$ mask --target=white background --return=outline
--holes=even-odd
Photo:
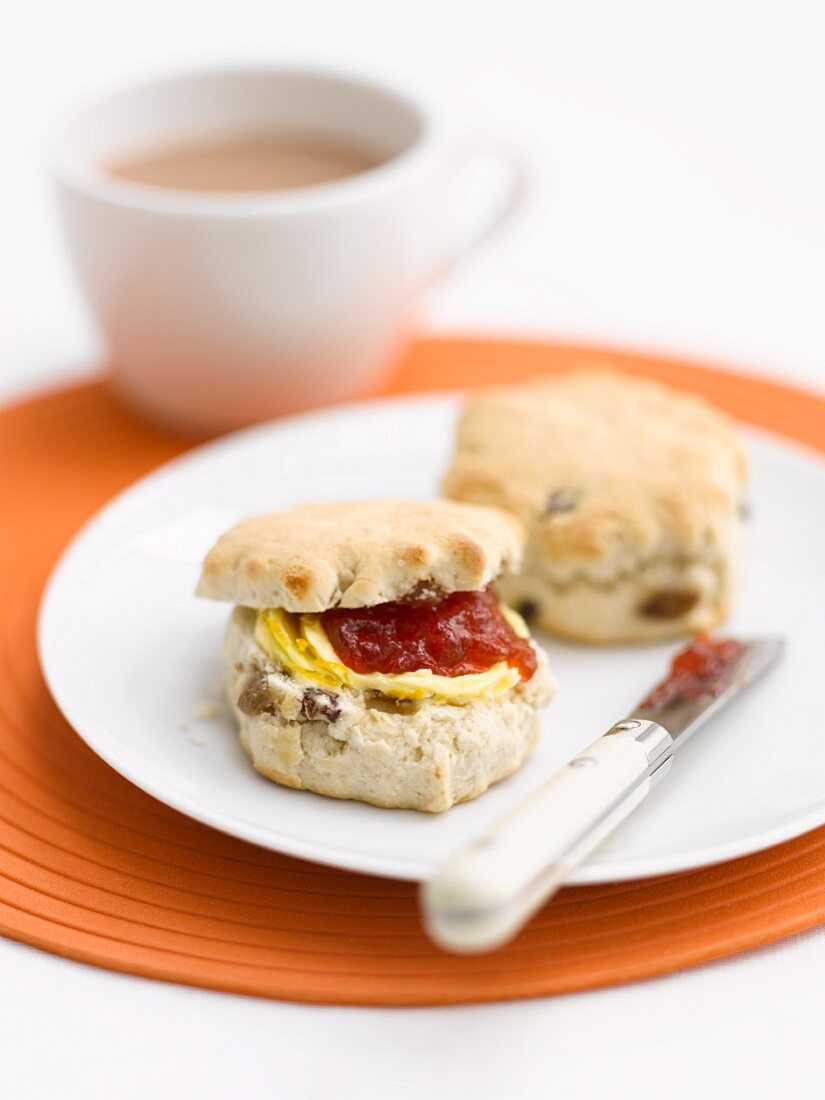
[[[42,153],[48,126],[63,110],[120,83],[184,65],[282,59],[328,62],[400,81],[443,107],[455,128],[505,135],[528,152],[536,173],[533,200],[503,236],[430,295],[423,311],[430,329],[493,329],[574,335],[697,354],[820,388],[825,380],[825,213],[825,77],[822,6],[815,2],[536,1],[262,0],[143,0],[139,3],[30,1],[5,8],[0,37],[0,396],[22,391],[41,381],[93,368],[101,352],[71,281],[49,200]],[[825,1015],[825,934],[813,932],[781,945],[670,978],[610,991],[530,1003],[447,1010],[379,1011],[298,1007],[189,990],[100,972],[0,940],[0,1092],[8,1097],[371,1097],[694,1096],[811,1097],[823,1094],[822,1020]]]

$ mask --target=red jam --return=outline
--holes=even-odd
[[[355,672],[397,674],[427,669],[438,675],[451,677],[483,672],[502,660],[518,670],[523,681],[530,680],[536,669],[536,655],[529,641],[518,637],[502,613],[496,596],[489,590],[454,593],[441,600],[412,603],[387,603],[368,608],[328,610],[321,615],[321,622],[331,643],[342,663]]]
[[[639,709],[658,709],[678,700],[694,700],[718,694],[724,686],[724,675],[730,667],[738,661],[744,652],[744,645],[733,639],[712,639],[706,635],[700,635],[673,658],[668,677],[651,692],[641,705]]]

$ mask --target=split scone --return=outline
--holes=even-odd
[[[525,535],[517,518],[496,509],[445,501],[421,502],[375,501],[303,506],[243,522],[220,538],[205,559],[197,594],[235,603],[224,641],[228,693],[243,744],[259,773],[283,785],[384,806],[439,811],[476,796],[520,766],[537,741],[539,730],[536,708],[550,701],[554,688],[543,653],[535,646],[521,617],[500,603],[488,585],[502,573],[519,565]]]
[[[460,423],[454,459],[445,479],[445,493],[455,499],[504,507],[520,517],[529,529],[522,572],[501,582],[503,597],[544,630],[588,642],[640,641],[712,629],[729,614],[740,548],[742,495],[746,477],[745,456],[729,419],[706,402],[651,381],[608,372],[571,374],[484,391],[471,399]]]

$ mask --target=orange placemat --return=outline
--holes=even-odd
[[[0,932],[68,957],[126,972],[217,989],[309,1002],[411,1005],[497,1000],[573,991],[648,977],[740,951],[825,921],[825,828],[765,852],[696,873],[612,886],[566,889],[538,915],[517,942],[494,955],[468,959],[443,955],[421,935],[412,885],[340,872],[270,853],[201,826],[143,794],[100,761],[60,717],[42,681],[33,638],[39,596],[48,572],[67,541],[86,518],[125,485],[183,448],[131,420],[113,401],[104,383],[94,382],[58,390],[0,411],[0,504],[4,534],[0,553]],[[825,439],[825,400],[780,385],[642,355],[546,344],[452,339],[417,343],[391,388],[398,392],[518,377],[607,358],[625,367],[705,394],[741,418],[821,448]]]

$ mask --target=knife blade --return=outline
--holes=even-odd
[[[674,741],[674,747],[683,743],[715,713],[729,702],[737,693],[764,673],[783,652],[784,642],[780,637],[765,637],[743,642],[741,656],[721,673],[713,691],[690,699],[678,697],[662,706],[656,707],[646,706],[642,700],[628,717],[633,720],[654,720],[666,729]]]
[[[783,640],[770,636],[736,644],[736,657],[709,679],[684,684],[674,679],[659,684],[632,712],[571,761],[515,811],[445,865],[420,889],[425,928],[434,941],[447,950],[470,953],[492,950],[506,943],[584,860],[620,825],[670,769],[675,752],[703,725],[771,667],[783,651]]]

